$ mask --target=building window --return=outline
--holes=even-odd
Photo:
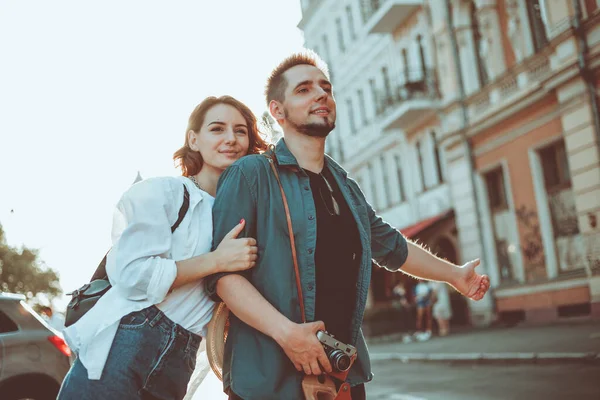
[[[477,72],[479,81],[481,87],[485,86],[488,82],[489,79],[484,63],[487,60],[482,60],[482,54],[485,54],[483,50],[484,43],[485,38],[482,37],[481,32],[479,26],[477,15],[477,9],[475,3],[471,2],[471,13],[472,29],[474,38]]]
[[[344,149],[343,146],[342,139],[340,134],[336,134],[335,136],[337,137],[337,143],[336,145],[338,150],[338,154],[339,160],[343,162],[345,159]],[[335,132],[336,132],[336,130],[332,131]]]
[[[589,254],[586,249],[585,240],[579,229],[577,211],[575,201],[575,194],[571,185],[571,179],[568,162],[568,158],[563,140],[539,150],[539,154],[543,170],[544,181],[553,229],[558,264],[560,273],[567,273],[571,271],[584,268],[589,262]]]
[[[563,140],[560,142],[539,151],[544,174],[544,181],[547,193],[553,193],[571,187],[571,180],[566,151]]]
[[[405,197],[403,181],[402,168],[401,160],[399,155],[395,155],[394,157],[396,169],[397,178],[400,197],[400,202],[404,202],[405,201]]]
[[[368,123],[366,109],[366,105],[364,97],[364,94],[362,89],[358,89],[357,94],[357,96],[359,104],[362,124],[365,125]]]
[[[496,257],[501,281],[505,282],[513,280],[513,261],[511,258],[511,242],[509,235],[513,223],[512,223],[507,201],[502,167],[498,167],[484,175],[487,192],[493,232],[496,252]]]
[[[377,192],[377,185],[375,172],[373,167],[372,164],[369,164],[368,167],[370,184],[371,188],[372,196],[371,202],[372,201],[374,207],[377,207],[379,204]]]
[[[437,140],[437,136],[435,132],[436,131],[432,131],[432,136],[434,143],[434,151],[436,166],[436,170],[438,181],[439,184],[443,183],[442,165],[441,161],[439,144],[438,144]]]
[[[544,18],[539,0],[529,0],[525,2],[527,7],[527,11],[532,33],[534,48],[536,52],[541,50],[548,43],[548,39],[546,34]]]
[[[383,66],[381,69],[385,94],[385,104],[389,106],[392,102],[392,93],[391,84],[390,82],[388,70],[386,66]]]
[[[543,149],[539,152],[543,170],[544,180],[554,227],[554,232],[556,237],[565,237],[578,234],[579,232],[577,217],[573,192],[571,188],[571,179],[566,151],[564,141],[561,141]]]
[[[387,164],[385,155],[381,155],[380,160],[382,171],[383,178],[383,182],[385,197],[385,204],[390,204],[391,197],[390,193],[389,182],[389,178]]]
[[[347,18],[350,34],[351,39],[354,40],[356,39],[356,34],[354,25],[354,21],[352,12],[352,8],[349,4],[346,7],[346,12]]]
[[[424,48],[422,42],[422,37],[421,35],[417,35],[416,39],[418,48],[419,56],[421,67],[422,72],[424,78],[426,75],[426,63],[425,59]]]
[[[406,48],[403,48],[401,51],[403,67],[405,82],[409,82],[409,70],[408,53]]]
[[[342,53],[345,52],[345,45],[343,32],[341,20],[340,18],[337,18],[335,22],[336,26],[338,40],[339,48]]]
[[[348,112],[348,116],[350,131],[353,134],[357,133],[356,132],[356,128],[354,114],[352,101],[349,97],[346,101],[346,104]]]
[[[424,192],[426,189],[425,173],[424,168],[424,159],[422,151],[422,146],[420,141],[416,141],[416,146],[418,161],[419,172],[422,184],[422,188]]]
[[[375,113],[380,115],[381,109],[379,98],[376,87],[375,80],[373,79],[369,79],[369,85],[371,93],[372,98],[372,102],[375,108]]]
[[[331,56],[330,50],[329,43],[327,35],[323,35],[322,39],[323,43],[323,59],[328,65],[330,78],[333,83],[333,79],[334,81],[333,67],[330,61],[330,54]]]
[[[492,212],[494,212],[508,209],[508,205],[505,190],[502,167],[499,167],[485,174],[485,181],[487,190],[489,206]]]

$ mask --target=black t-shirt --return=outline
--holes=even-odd
[[[310,179],[310,184],[316,209],[317,221],[317,236],[315,254],[316,284],[316,299],[315,320],[323,321],[328,332],[344,343],[351,343],[351,323],[356,304],[358,274],[362,249],[356,221],[341,192],[335,179],[325,166],[321,174],[316,174],[310,171],[305,170]],[[336,215],[335,206],[331,199],[331,193],[326,182],[331,186],[340,214]]]

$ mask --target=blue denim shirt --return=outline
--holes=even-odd
[[[237,161],[223,173],[219,181],[213,211],[214,231],[213,248],[217,247],[223,238],[243,217],[247,221],[244,231],[240,236],[257,238],[258,260],[256,267],[242,273],[273,306],[291,320],[300,323],[301,319],[286,217],[278,184],[265,156],[252,154]],[[357,223],[363,250],[358,279],[356,283],[357,300],[351,325],[352,345],[357,346],[358,358],[348,376],[352,386],[370,381],[373,377],[367,348],[361,328],[370,282],[372,260],[392,271],[398,270],[407,258],[407,242],[399,232],[377,216],[354,180],[348,178],[347,172],[327,155],[324,162],[334,177]],[[301,382],[303,374],[299,373],[275,341],[232,316],[224,355],[223,378],[225,390],[230,386],[237,395],[247,400],[287,399],[302,399]],[[280,140],[275,148],[279,174],[288,201],[293,226],[307,321],[314,321],[316,293],[314,249],[316,245],[317,228],[316,211],[308,177],[287,147],[284,140]],[[206,278],[207,291],[216,299],[216,282],[225,274],[216,274]]]

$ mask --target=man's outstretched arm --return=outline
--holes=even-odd
[[[476,274],[475,269],[480,263],[479,259],[469,262],[462,266],[455,265],[434,255],[419,245],[408,241],[408,256],[405,263],[402,268],[403,272],[422,279],[447,282],[455,288],[462,294],[473,300],[481,300],[489,289],[490,283],[488,275]]]
[[[461,267],[439,258],[421,246],[406,239],[401,233],[381,219],[369,205],[368,211],[371,227],[372,241],[371,246],[374,259],[380,264],[391,270],[401,270],[405,273],[422,279],[447,282],[454,287],[461,293],[473,300],[481,300],[489,288],[490,284],[489,276],[477,274],[474,269],[480,264],[479,260],[470,261]]]

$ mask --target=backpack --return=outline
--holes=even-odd
[[[111,287],[106,271],[106,266],[108,251],[95,271],[89,283],[72,292],[67,294],[72,297],[67,307],[65,315],[65,328],[75,323],[93,307],[97,302]],[[175,231],[182,221],[189,208],[189,192],[184,183],[184,194],[183,203],[179,211],[177,220],[171,228],[172,233]]]

